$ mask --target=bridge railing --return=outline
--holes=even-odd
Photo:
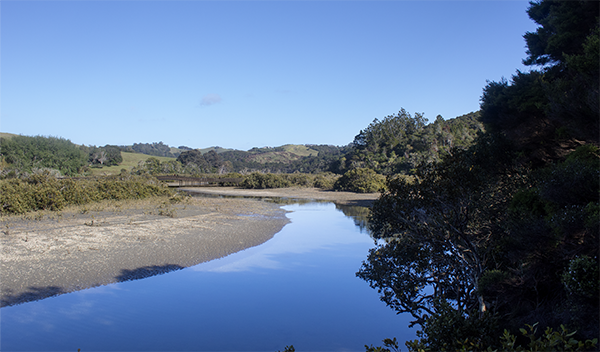
[[[168,185],[171,187],[180,187],[203,186],[207,186],[232,185],[239,185],[243,180],[243,178],[206,178],[172,175],[167,175],[163,176],[157,176],[157,179],[163,181],[174,181]]]

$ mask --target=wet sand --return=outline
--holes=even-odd
[[[180,269],[222,257],[264,243],[283,228],[289,221],[278,204],[257,199],[188,197],[183,203],[171,204],[165,200],[101,204],[59,212],[42,212],[19,216],[2,217],[0,225],[0,283],[1,287],[0,306],[8,306],[96,286],[142,278]],[[314,189],[248,190],[217,187],[211,188],[193,188],[187,191],[215,195],[264,197],[281,197],[289,199],[311,199],[332,201],[352,205],[369,205],[378,195],[362,195],[345,192],[326,192]]]

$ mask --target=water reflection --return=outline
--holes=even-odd
[[[286,205],[291,223],[266,243],[219,260],[141,280],[123,282],[2,309],[1,338],[3,351],[77,350],[138,351],[146,350],[209,351],[277,351],[292,343],[298,350],[364,350],[364,344],[380,345],[383,338],[396,336],[401,341],[414,338],[414,331],[405,329],[411,317],[397,316],[379,300],[378,293],[354,276],[374,242],[332,203],[313,203]],[[361,213],[357,209],[345,208],[347,213]]]
[[[349,205],[335,204],[336,209],[342,211],[344,215],[353,219],[355,224],[360,230],[361,232],[368,233],[368,218],[371,212],[370,207],[362,205]]]
[[[292,254],[307,254],[320,249],[333,251],[335,247],[344,244],[348,245],[358,243],[368,246],[372,241],[369,237],[362,235],[362,231],[336,231],[333,227],[341,223],[348,227],[347,219],[339,215],[335,217],[324,209],[331,209],[333,204],[324,202],[306,202],[302,204],[283,206],[285,210],[296,213],[292,221],[304,223],[304,232],[292,232],[284,236],[278,235],[263,245],[247,249],[238,255],[232,256],[195,266],[192,270],[199,271],[216,271],[220,272],[237,271],[245,271],[257,268],[279,269],[291,265],[286,259]],[[345,210],[344,215],[353,218],[358,227],[367,220],[363,217],[369,212],[362,211],[355,206],[347,206],[341,207],[336,204],[335,208]],[[323,231],[328,231],[327,235],[323,236]],[[303,208],[303,212],[297,211]]]

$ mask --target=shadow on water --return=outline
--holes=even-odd
[[[6,307],[24,303],[43,299],[62,294],[67,292],[64,288],[55,286],[49,286],[45,287],[29,287],[27,291],[16,294],[12,294],[12,290],[8,289],[2,289],[2,297],[0,301],[0,307]]]
[[[39,287],[31,286],[27,291],[19,293],[13,293],[13,290],[9,289],[2,289],[2,296],[0,300],[0,307],[6,307],[44,299],[74,291],[72,289],[68,290],[62,287],[55,286]],[[120,275],[116,276],[114,282],[123,282],[137,280],[168,273],[186,268],[175,264],[167,264],[160,266],[158,265],[142,267],[130,270],[128,269],[122,269]]]
[[[167,264],[160,266],[156,265],[152,266],[147,266],[134,269],[130,270],[126,269],[121,269],[121,274],[115,277],[117,282],[121,282],[137,280],[142,279],[153,276],[167,273],[178,270],[184,269],[185,267],[179,265],[173,264]]]

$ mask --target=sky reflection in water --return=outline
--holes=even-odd
[[[94,351],[102,350],[119,351],[277,351],[292,343],[298,351],[364,351],[364,344],[381,345],[381,339],[395,336],[402,342],[414,338],[415,330],[406,328],[411,317],[399,316],[378,299],[378,293],[354,275],[374,241],[331,203],[312,203],[284,206],[292,222],[265,244],[208,263],[158,276],[94,288],[17,306],[1,308],[1,351],[45,350]]]

